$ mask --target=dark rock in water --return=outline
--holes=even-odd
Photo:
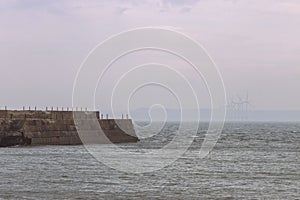
[[[74,112],[70,111],[12,111],[7,110],[3,111],[0,111],[0,147],[14,146],[17,145],[75,145],[82,144],[82,138],[84,138],[85,142],[106,143],[110,142],[115,143],[120,143],[137,142],[138,140],[133,127],[132,121],[129,119],[99,119],[99,112],[86,112],[78,111]],[[78,128],[80,128],[80,134],[85,133],[92,138],[89,138],[78,134]],[[98,133],[100,126],[103,131],[102,135]],[[93,132],[97,134],[89,134]]]

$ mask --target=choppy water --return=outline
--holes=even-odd
[[[114,198],[127,199],[145,199],[150,198],[173,199],[249,199],[300,199],[300,123],[241,123],[239,124],[227,124],[221,137],[210,156],[202,160],[197,158],[205,125],[200,130],[193,144],[181,158],[171,165],[155,172],[140,174],[132,174],[120,172],[110,168],[98,162],[87,152],[83,146],[51,146],[0,148],[0,198],[57,199],[91,199],[100,198],[109,199]],[[170,140],[176,124],[168,124],[161,134],[148,139],[143,140],[136,144],[123,144],[119,147],[141,150],[148,148],[158,148]]]

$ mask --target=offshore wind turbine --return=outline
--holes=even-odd
[[[229,111],[230,115],[230,120],[234,120],[239,121],[248,120],[249,109],[250,108],[248,107],[253,105],[250,103],[248,91],[247,90],[245,97],[243,98],[239,95],[238,94],[234,97],[236,98],[231,97],[226,106]]]
[[[249,96],[248,91],[247,91],[245,99],[243,102],[245,105],[245,110],[247,115],[246,116],[248,120],[249,108],[249,107],[253,107],[253,106],[249,100]]]

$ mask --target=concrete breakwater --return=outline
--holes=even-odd
[[[93,120],[99,124],[106,137],[103,143],[107,143],[107,141],[114,143],[118,143],[137,142],[138,140],[133,127],[132,121],[129,119],[99,119],[99,112],[69,111],[24,111],[0,110],[0,147],[4,147],[18,145],[75,145],[82,144],[81,138],[79,137],[78,130],[78,124],[80,124],[80,129],[83,129],[87,132],[97,131],[97,127],[92,127],[90,122]],[[92,137],[89,141],[93,141]]]

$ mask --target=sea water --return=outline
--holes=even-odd
[[[201,124],[193,143],[181,157],[170,165],[156,171],[145,173],[135,174],[118,171],[96,160],[82,145],[76,146],[44,146],[0,148],[0,198],[5,199],[9,198],[16,199],[24,198],[33,199],[113,199],[117,198],[124,199],[217,199],[300,199],[300,123],[262,123],[245,123],[226,123],[223,132],[212,152],[204,159],[199,158],[199,152],[208,124]],[[178,123],[167,123],[160,133],[144,139],[137,143],[129,144],[119,144],[118,146],[128,151],[139,151],[162,148],[172,140],[178,126]],[[142,128],[136,128],[137,135],[142,135]]]

